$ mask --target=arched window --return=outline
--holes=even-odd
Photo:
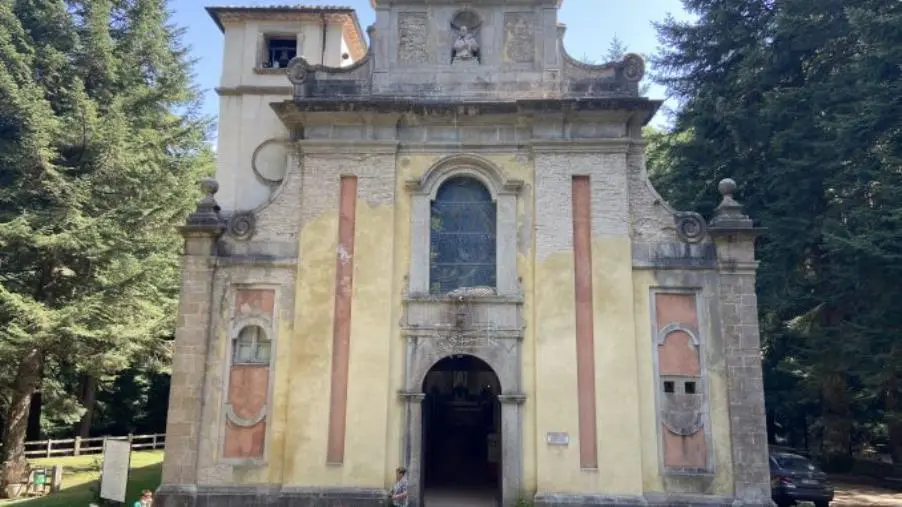
[[[465,177],[455,177],[444,182],[438,190],[431,207],[430,248],[430,293],[442,294],[464,287],[496,287],[496,206],[489,191],[476,179]]]
[[[233,364],[269,364],[270,360],[271,342],[265,332],[260,326],[253,325],[243,327],[234,341],[233,354]]]

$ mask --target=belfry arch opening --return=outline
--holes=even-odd
[[[422,387],[425,394],[423,405],[423,484],[428,505],[429,497],[444,497],[447,493],[473,495],[473,500],[494,500],[490,503],[495,505],[501,494],[501,410],[498,395],[502,392],[498,376],[485,361],[471,355],[453,355],[439,360],[426,374]]]

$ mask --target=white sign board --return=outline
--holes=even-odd
[[[564,432],[548,432],[546,435],[546,441],[548,445],[569,446],[569,434]]]
[[[103,461],[100,492],[100,498],[124,503],[126,499],[126,492],[130,463],[131,442],[124,440],[105,439],[103,449]]]

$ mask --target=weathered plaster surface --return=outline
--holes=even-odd
[[[281,481],[281,458],[284,447],[284,427],[282,423],[286,408],[286,381],[290,367],[285,355],[291,348],[291,341],[285,338],[291,335],[295,277],[294,266],[249,265],[218,266],[213,288],[214,302],[210,343],[205,366],[208,373],[206,379],[203,423],[199,440],[200,456],[198,467],[199,484],[226,485],[233,483],[268,483]],[[267,407],[267,420],[272,422],[267,429],[265,456],[261,463],[234,464],[223,458],[225,407],[233,325],[236,316],[230,310],[234,305],[235,292],[241,288],[258,288],[275,289],[277,296],[274,308],[271,373],[272,384],[269,388],[270,402]]]
[[[634,282],[633,298],[637,317],[635,324],[638,361],[642,462],[643,487],[646,492],[667,493],[702,493],[725,496],[732,495],[733,481],[730,447],[730,420],[726,402],[726,369],[722,342],[718,328],[719,318],[717,297],[716,276],[713,272],[689,271],[654,271],[638,270],[633,272]],[[694,478],[669,477],[663,473],[661,443],[658,419],[658,386],[655,380],[654,349],[657,345],[653,334],[652,289],[683,289],[688,288],[701,289],[699,300],[700,334],[702,338],[706,375],[705,379],[708,398],[711,446],[713,450],[713,475]]]
[[[297,486],[383,485],[385,475],[384,464],[371,456],[383,456],[389,450],[384,436],[387,431],[387,406],[391,397],[388,382],[390,358],[389,353],[396,324],[391,321],[393,273],[383,266],[390,265],[394,248],[394,220],[392,206],[395,186],[393,154],[367,156],[308,153],[304,159],[304,184],[301,196],[304,203],[300,241],[294,342],[299,346],[292,356],[291,397],[286,446],[286,484]],[[327,467],[324,436],[328,423],[329,374],[332,354],[331,347],[335,262],[338,234],[337,214],[339,181],[341,175],[357,175],[358,195],[355,256],[355,278],[353,290],[348,382],[348,412],[345,461],[342,467]]]
[[[434,363],[449,353],[468,353],[484,359],[501,378],[504,503],[533,498],[538,505],[669,504],[728,505],[736,498],[756,505],[767,492],[761,389],[754,293],[754,253],[750,237],[735,238],[735,216],[716,233],[697,216],[673,211],[648,184],[640,129],[659,105],[637,96],[643,65],[635,56],[600,66],[580,64],[561,50],[555,1],[489,2],[476,6],[484,61],[465,71],[442,61],[453,33],[448,21],[460,10],[455,1],[391,3],[379,0],[371,52],[360,62],[342,69],[323,67],[310,59],[294,61],[280,90],[258,86],[223,90],[220,166],[222,222],[230,231],[216,240],[187,241],[174,375],[185,388],[172,394],[162,504],[166,507],[224,500],[234,505],[281,501],[286,505],[377,505],[400,463],[418,475],[422,378]],[[453,173],[458,162],[490,185],[499,211],[499,292],[465,301],[475,326],[467,332],[484,339],[482,345],[453,345],[445,327],[459,302],[425,294],[422,257],[429,249],[421,227],[428,218],[430,179]],[[664,468],[651,295],[654,289],[698,291],[700,369],[707,406],[708,469],[689,473]],[[236,462],[222,457],[232,298],[237,286],[276,289],[273,362],[264,457],[253,462]],[[589,177],[592,339],[596,468],[581,470],[577,371],[572,176]],[[343,462],[327,464],[340,180],[345,176],[357,177]],[[219,226],[207,200],[194,219],[218,237]],[[567,433],[568,445],[548,445],[548,433]],[[226,51],[248,51],[227,36]],[[199,503],[172,503],[197,496]]]

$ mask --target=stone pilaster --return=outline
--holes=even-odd
[[[426,395],[418,392],[402,392],[400,395],[405,405],[405,418],[407,422],[403,440],[404,448],[402,454],[407,469],[408,489],[408,501],[409,507],[420,507],[424,505],[422,496],[423,492],[422,479],[422,443],[423,439],[422,428],[422,403]]]
[[[718,185],[723,198],[710,223],[709,230],[716,244],[720,299],[721,327],[727,371],[732,454],[735,499],[746,506],[771,505],[770,496],[768,456],[757,302],[755,290],[755,274],[757,265],[754,248],[755,239],[763,230],[754,226],[752,220],[742,213],[741,205],[732,197],[736,190],[736,182],[727,178]]]
[[[213,279],[215,268],[215,245],[224,228],[214,196],[219,186],[214,180],[205,180],[202,185],[205,195],[180,231],[185,241],[181,272],[181,291],[173,357],[170,398],[167,419],[165,457],[159,503],[164,506],[193,505],[191,499],[196,488],[200,429],[204,396],[203,390],[211,310]]]
[[[522,481],[522,411],[526,396],[522,394],[498,395],[501,406],[501,435],[502,495],[502,507],[511,507],[515,505],[523,498]]]

